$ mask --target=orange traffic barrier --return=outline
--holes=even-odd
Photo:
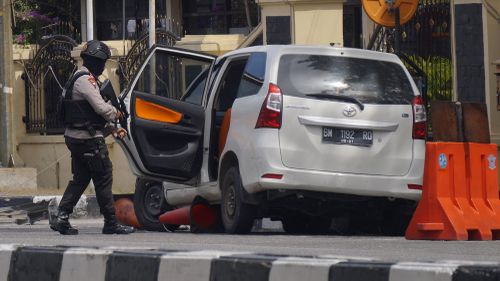
[[[133,203],[130,199],[126,198],[120,198],[114,202],[114,206],[116,211],[116,218],[122,223],[126,225],[135,227],[136,228],[140,228],[141,226],[136,216],[134,208]]]
[[[465,152],[466,150],[466,162],[469,179],[471,204],[481,215],[484,221],[489,227],[492,233],[492,238],[496,240],[500,240],[500,206],[498,180],[497,155],[498,148],[496,144],[466,143]]]
[[[423,191],[421,199],[407,229],[405,237],[410,240],[422,239],[427,240],[485,240],[498,239],[497,222],[500,226],[497,214],[500,214],[500,201],[498,197],[498,179],[496,163],[496,145],[446,142],[427,142],[426,147],[426,153]],[[495,187],[497,191],[495,197],[494,192]]]
[[[197,227],[201,230],[209,230],[217,224],[218,220],[218,214],[217,210],[213,207],[207,204],[194,204],[191,209],[191,225]]]
[[[159,221],[165,224],[178,225],[189,225],[190,223],[190,206],[175,209],[167,212],[163,214],[159,217]]]

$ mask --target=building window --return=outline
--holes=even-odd
[[[114,0],[98,1],[94,0],[96,32],[98,40],[119,40],[123,39],[123,0]],[[149,2],[146,0],[127,0],[125,3],[125,19],[126,39],[136,39],[147,32],[148,28],[149,14]],[[156,1],[156,11],[157,15],[166,15],[166,1]],[[156,26],[159,28],[162,26]]]
[[[238,0],[187,0],[182,2],[183,14],[183,24],[185,34],[195,35],[210,34],[235,34],[240,33],[245,34],[250,33],[249,20],[252,27],[258,24],[258,5],[252,0],[247,2],[249,9],[248,20],[244,1]]]

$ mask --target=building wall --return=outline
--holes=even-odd
[[[329,45],[333,43],[337,46],[343,46],[343,3],[301,3],[294,6],[295,38],[295,44],[312,44]]]
[[[262,9],[262,21],[264,25],[264,44],[304,44],[329,45],[332,43],[339,46],[343,45],[343,0],[290,0],[286,1],[280,0],[256,0]],[[282,25],[287,23],[289,23],[288,27]],[[289,29],[291,34],[287,34]]]

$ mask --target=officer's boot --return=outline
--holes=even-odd
[[[104,226],[102,230],[103,235],[104,234],[129,234],[135,232],[135,229],[132,227],[123,225],[118,222],[114,214],[108,217],[110,218],[105,218]]]
[[[79,230],[73,227],[72,227],[70,223],[69,222],[69,215],[70,214],[65,211],[59,211],[57,217],[58,218],[56,218],[50,222],[50,228],[55,231],[57,231],[61,234],[66,235],[77,235]]]

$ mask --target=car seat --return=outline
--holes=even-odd
[[[231,108],[230,108],[225,112],[224,116],[220,129],[219,134],[218,151],[218,155],[220,156],[225,146],[228,133],[230,125],[231,113]]]

